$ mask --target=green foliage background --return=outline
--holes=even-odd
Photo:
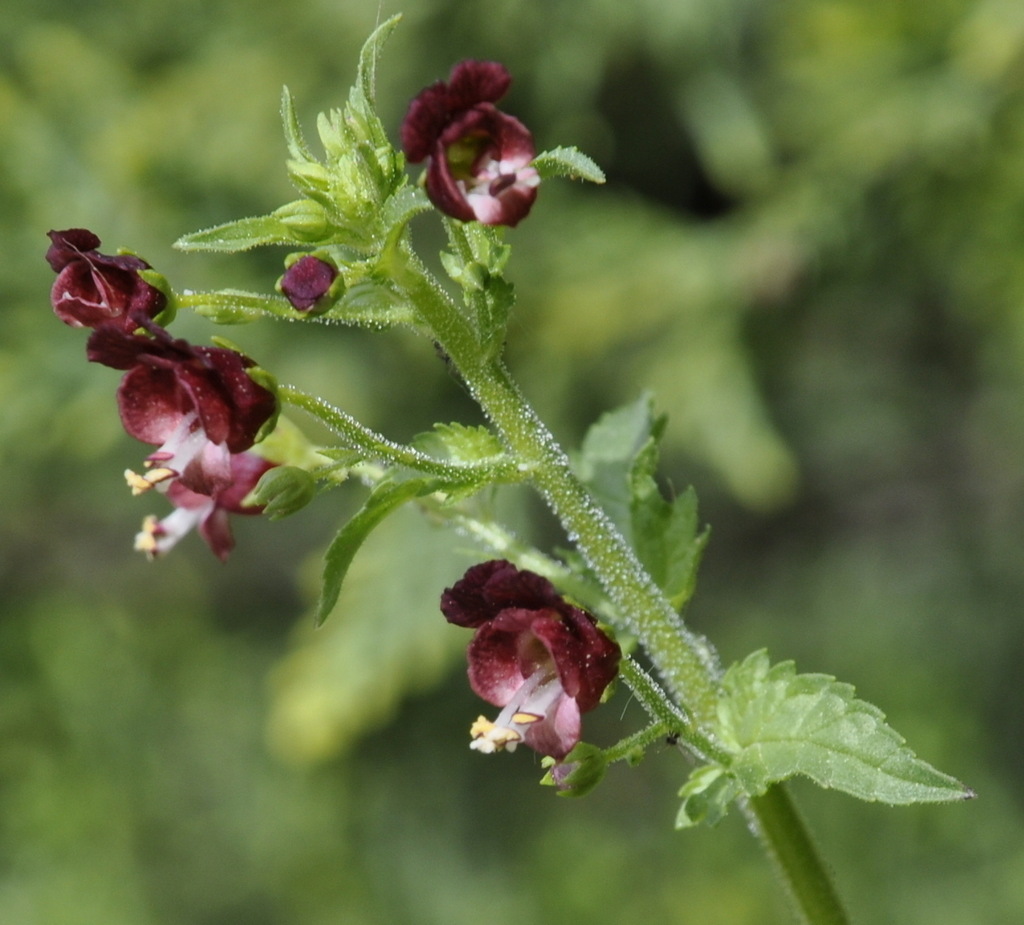
[[[858,922],[1008,924],[1024,920],[1021,688],[1024,486],[1024,7],[1012,0],[634,0],[413,0],[379,70],[382,113],[396,131],[408,98],[463,57],[500,58],[516,76],[507,107],[533,127],[541,149],[575,143],[608,170],[606,188],[547,184],[529,221],[511,235],[519,296],[508,358],[541,413],[570,445],[599,413],[650,388],[669,417],[665,478],[676,490],[693,481],[714,531],[689,619],[733,661],[756,647],[857,684],[859,696],[880,704],[921,755],[979,791],[973,804],[891,810],[796,788]],[[272,287],[283,253],[185,257],[168,246],[180,233],[273,208],[288,197],[276,103],[288,83],[307,125],[346,94],[360,44],[391,3],[321,2],[7,0],[0,30],[0,767],[0,920],[18,925],[318,925],[322,923],[783,923],[787,917],[756,848],[735,816],[714,830],[674,833],[675,793],[688,771],[669,747],[636,769],[617,768],[587,801],[556,800],[529,754],[486,759],[466,749],[466,727],[479,709],[459,670],[464,636],[440,620],[435,600],[474,554],[410,514],[386,525],[359,556],[336,613],[316,634],[309,623],[320,554],[335,524],[360,503],[356,485],[285,521],[238,523],[239,549],[224,568],[194,539],[154,566],[129,548],[147,503],[129,498],[119,474],[141,454],[116,421],[114,371],[85,365],[82,334],[57,324],[47,306],[46,230],[83,225],[142,254],[179,287]],[[226,332],[282,379],[321,393],[380,429],[405,438],[440,419],[473,419],[468,401],[426,345],[403,336],[268,324]],[[588,723],[587,738],[607,743],[641,719],[623,691]],[[533,501],[516,494],[505,502],[523,531],[559,543]],[[180,318],[175,329],[197,339],[212,333],[200,319]]]

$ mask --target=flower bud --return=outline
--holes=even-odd
[[[330,228],[330,224],[325,207],[317,201],[310,199],[301,199],[287,204],[277,209],[273,214],[298,240],[314,244],[325,239]]]
[[[305,255],[289,265],[277,284],[279,289],[296,310],[318,312],[326,310],[340,294],[338,290],[342,284],[334,285],[338,277],[338,270],[334,265],[317,256]]]
[[[273,520],[290,515],[306,506],[316,494],[316,483],[312,475],[305,470],[294,466],[278,466],[265,473],[252,492],[252,499],[269,519]]]
[[[58,275],[51,290],[51,303],[56,315],[67,324],[74,327],[95,327],[113,322],[129,333],[140,325],[139,319],[154,319],[167,305],[167,296],[140,277],[139,271],[148,270],[150,265],[138,257],[128,254],[109,256],[99,252],[100,239],[90,231],[78,228],[48,233],[52,243],[46,254],[47,261]]]
[[[549,757],[542,760],[542,764],[548,769],[541,781],[543,785],[558,787],[558,796],[577,797],[584,796],[598,785],[605,775],[608,763],[607,758],[603,750],[587,743],[579,742],[562,762]]]

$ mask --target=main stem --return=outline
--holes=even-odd
[[[513,382],[500,359],[481,359],[482,350],[473,327],[410,255],[391,267],[393,273],[505,442],[512,457],[529,472],[529,476],[618,607],[677,703],[689,712],[699,730],[711,737],[718,693],[719,671],[714,651],[706,641],[690,631],[643,567],[629,544],[572,471],[567,456]],[[748,802],[747,811],[753,827],[767,853],[773,858],[802,920],[809,925],[844,925],[848,922],[825,866],[818,856],[784,788],[778,784],[762,796]]]
[[[803,921],[809,925],[850,925],[829,872],[817,851],[788,791],[781,784],[773,787],[766,793],[749,801],[745,809],[753,831],[772,860],[794,907],[799,910]]]

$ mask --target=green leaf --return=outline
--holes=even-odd
[[[422,451],[437,457],[459,463],[470,464],[504,456],[504,448],[499,439],[485,426],[469,426],[458,423],[445,424],[437,423],[433,430],[417,435],[413,441],[413,445]]]
[[[654,478],[658,459],[656,438],[652,437],[637,456],[630,474],[631,498],[631,539],[641,562],[678,611],[692,596],[696,583],[696,573],[710,534],[707,529],[698,534],[697,497],[692,487],[670,501],[664,498]]]
[[[391,513],[408,501],[430,493],[438,488],[437,480],[430,479],[410,479],[402,482],[384,481],[375,486],[365,504],[340,530],[325,552],[321,594],[316,608],[315,621],[317,627],[322,624],[335,606],[346,574],[356,553],[369,534]]]
[[[798,774],[809,777],[822,787],[837,789],[864,800],[900,804],[968,799],[975,794],[961,783],[917,758],[876,707],[855,698],[853,687],[824,674],[797,674],[791,661],[770,665],[766,652],[759,650],[728,670],[723,679],[719,735],[725,747],[735,755],[728,770],[748,795],[761,795],[773,783]]]
[[[281,114],[288,151],[290,158],[296,161],[316,161],[304,138],[289,88],[285,86],[282,93]]]
[[[383,46],[402,18],[401,14],[397,14],[384,22],[371,34],[361,50],[357,74],[357,86],[366,102],[372,107],[375,103],[375,89],[376,65]]]
[[[531,162],[542,178],[560,177],[572,179],[578,179],[600,184],[605,182],[605,174],[593,160],[574,147],[560,147],[540,154]]]
[[[235,220],[207,229],[184,235],[175,242],[174,247],[180,250],[196,252],[220,252],[233,253],[268,244],[284,244],[295,243],[292,231],[274,215],[265,215]]]
[[[713,827],[725,816],[731,804],[741,793],[740,787],[734,778],[721,765],[713,764],[696,768],[679,793],[683,800],[677,815],[675,825],[676,829],[689,828],[703,823]]]
[[[664,429],[665,418],[654,416],[652,397],[646,393],[635,402],[605,414],[588,432],[575,468],[595,497],[633,546],[645,568],[677,609],[681,608],[694,592],[697,568],[709,536],[707,531],[698,534],[696,495],[691,488],[672,500],[664,498],[655,478],[658,460],[658,441]]]
[[[590,428],[585,436],[580,452],[574,461],[574,468],[602,507],[628,539],[632,535],[632,515],[631,474],[636,457],[651,438],[656,423],[652,413],[652,397],[645,392],[637,401],[606,413]]]

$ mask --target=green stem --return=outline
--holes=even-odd
[[[504,454],[470,463],[451,462],[437,459],[412,447],[396,443],[368,428],[346,413],[320,398],[312,396],[292,386],[282,385],[277,388],[281,400],[305,411],[319,420],[345,441],[346,446],[364,454],[369,458],[404,467],[456,483],[477,482],[481,485],[522,481],[523,475],[519,468]]]
[[[713,732],[720,674],[715,653],[705,640],[690,632],[638,560],[632,548],[574,474],[564,452],[524,398],[499,360],[488,359],[472,325],[411,255],[391,266],[391,271],[504,440],[510,454],[537,487],[622,614],[628,629],[635,633],[676,702],[694,717],[697,733],[706,743],[705,755],[720,753]],[[749,801],[746,810],[764,848],[775,861],[797,910],[808,925],[846,925],[847,921],[826,870],[783,787],[775,786],[765,795]]]
[[[810,925],[850,925],[834,886],[830,873],[818,853],[789,793],[781,783],[769,789],[764,795],[751,799],[745,808],[751,826],[767,853],[772,859],[795,908],[800,911],[801,921]]]

